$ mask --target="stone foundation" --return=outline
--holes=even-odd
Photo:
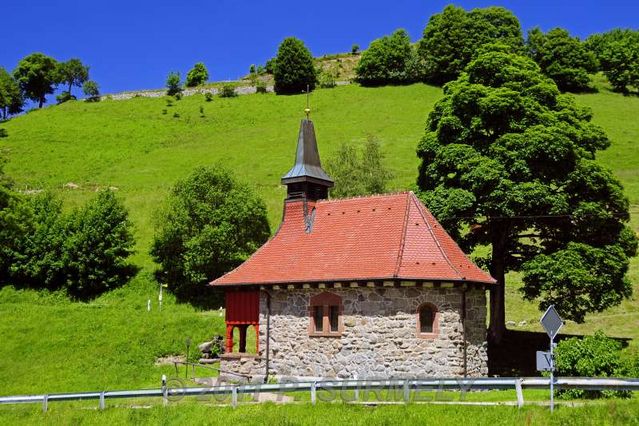
[[[305,376],[335,378],[360,378],[449,377],[464,375],[464,343],[461,311],[462,307],[462,290],[458,288],[384,287],[359,287],[327,289],[269,290],[271,297],[269,375],[284,376]],[[466,372],[469,377],[487,375],[486,324],[486,299],[484,290],[468,290],[466,294]],[[309,297],[327,291],[342,297],[343,308],[343,334],[338,337],[309,337]],[[267,318],[267,294],[260,292],[260,328],[258,357],[223,358],[221,369],[262,377],[265,373]],[[418,317],[417,310],[424,303],[431,303],[437,307],[439,314],[439,333],[431,339],[417,336]]]

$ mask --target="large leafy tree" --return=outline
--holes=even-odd
[[[603,34],[596,34],[589,37],[586,41],[586,45],[596,56],[600,64],[600,68],[609,80],[615,91],[627,93],[633,90],[639,92],[639,31],[624,29],[616,29]]]
[[[310,90],[314,90],[317,80],[317,72],[312,55],[302,41],[294,37],[287,37],[280,45],[273,65],[274,89],[277,94],[297,94],[306,90],[308,85]]]
[[[46,95],[54,92],[55,86],[58,79],[57,72],[57,61],[50,57],[41,53],[32,53],[21,60],[13,73],[14,77],[18,83],[25,97],[38,103],[40,109],[46,101]]]
[[[587,90],[590,82],[589,73],[597,72],[597,61],[594,54],[586,48],[582,42],[576,37],[572,37],[565,29],[555,28],[544,34],[538,27],[528,32],[527,45],[530,57],[540,66],[542,72],[555,81],[561,91],[577,92]]]
[[[511,51],[518,52],[523,49],[524,43],[520,24],[517,18],[509,10],[499,7],[491,7],[480,9],[474,9],[468,12],[459,7],[449,5],[440,13],[432,16],[424,30],[422,39],[419,43],[418,52],[424,63],[425,68],[426,80],[435,84],[443,84],[457,78],[466,66],[476,54],[479,47],[488,43],[499,43],[510,47]]]
[[[572,96],[560,94],[555,84],[541,73],[539,67],[529,58],[501,51],[479,54],[459,79],[444,86],[444,97],[435,106],[428,119],[427,130],[418,147],[418,154],[421,159],[418,182],[424,201],[456,240],[468,251],[483,245],[490,254],[483,260],[498,283],[491,292],[490,313],[490,336],[494,342],[499,342],[505,330],[504,294],[506,271],[521,270],[524,274],[524,297],[538,301],[541,308],[553,303],[565,318],[581,322],[586,312],[602,310],[617,304],[631,293],[631,287],[624,274],[628,267],[628,258],[636,253],[637,243],[635,235],[627,226],[629,205],[620,184],[610,172],[595,161],[597,151],[607,148],[609,141],[602,129],[592,123],[590,110],[576,105]]]
[[[245,260],[268,239],[270,233],[265,204],[246,186],[238,183],[228,171],[221,167],[197,168],[184,180],[178,182],[172,190],[165,209],[160,215],[151,251],[152,256],[162,266],[157,275],[159,280],[168,284],[169,288],[181,299],[200,305],[211,304],[206,284],[237,266]]]
[[[367,50],[363,52],[355,70],[358,82],[365,86],[378,86],[388,84],[401,84],[415,82],[420,75],[417,63],[417,56],[410,42],[410,38],[405,30],[399,28],[392,35],[383,37],[372,42]]]
[[[22,111],[23,103],[23,98],[18,84],[15,80],[4,68],[0,67],[0,119],[7,119],[10,114],[16,114]]]
[[[72,86],[82,87],[82,86],[89,78],[89,68],[82,63],[79,59],[74,58],[64,62],[58,63],[56,72],[57,74],[57,82],[69,86],[67,91],[70,98],[71,95]]]

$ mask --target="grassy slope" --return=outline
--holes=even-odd
[[[145,312],[147,297],[155,300],[156,288],[148,277],[153,265],[146,253],[152,236],[152,215],[176,180],[187,175],[194,167],[220,161],[237,171],[238,177],[254,186],[267,202],[272,230],[279,223],[284,190],[278,180],[292,164],[298,127],[305,100],[303,96],[278,97],[268,94],[217,100],[206,104],[202,96],[187,97],[168,108],[164,99],[137,98],[126,101],[109,101],[93,104],[74,102],[35,111],[3,124],[10,136],[0,141],[0,149],[10,157],[5,171],[14,177],[21,189],[51,189],[62,195],[71,206],[93,196],[96,187],[115,186],[130,210],[139,245],[135,261],[145,268],[141,275],[124,288],[88,304],[76,304],[6,288],[0,291],[0,390],[0,394],[156,385],[159,375],[168,369],[153,367],[154,357],[182,351],[185,336],[193,336],[194,343],[222,330],[218,313],[197,313],[190,308],[168,302],[163,312]],[[414,152],[428,112],[441,94],[440,89],[422,85],[370,89],[348,86],[316,91],[312,96],[313,115],[323,159],[334,153],[342,141],[363,142],[369,133],[379,137],[395,177],[390,187],[404,190],[415,182],[417,162]],[[639,125],[633,118],[639,114],[639,98],[626,98],[605,92],[578,97],[579,103],[593,107],[596,122],[605,127],[614,144],[600,156],[603,162],[615,170],[622,180],[633,203],[634,225],[637,230],[639,195],[639,159],[632,145],[639,137]],[[635,299],[603,314],[590,316],[584,326],[568,325],[568,332],[588,332],[603,326],[609,334],[639,338],[637,323],[639,304]],[[516,291],[518,280],[513,274],[509,291],[507,314],[509,320],[528,320],[527,329],[537,329],[539,313],[534,305],[521,301]],[[630,273],[634,283],[639,282],[639,265],[635,259]],[[82,186],[76,190],[62,188],[69,181]],[[205,117],[200,117],[199,107],[204,107]]]

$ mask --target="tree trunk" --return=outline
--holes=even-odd
[[[72,81],[71,82],[70,80],[68,89],[69,97],[71,96]]]
[[[493,224],[492,235],[492,256],[490,268],[491,275],[498,281],[490,293],[490,311],[489,338],[493,344],[500,344],[506,331],[505,322],[505,270],[506,244],[508,232],[507,224]]]
[[[42,108],[42,107],[44,103],[45,97],[43,96],[42,95],[39,99],[39,104],[38,108]]]

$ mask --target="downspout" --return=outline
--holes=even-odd
[[[467,289],[464,285],[462,292],[461,307],[462,305],[461,314],[462,329],[463,347],[463,376],[467,378],[467,352],[466,329],[466,293]]]
[[[271,305],[271,296],[268,291],[264,290],[264,292],[266,295],[267,317],[266,320],[266,345],[265,374],[264,383],[268,383],[269,374],[270,354],[270,327]]]

